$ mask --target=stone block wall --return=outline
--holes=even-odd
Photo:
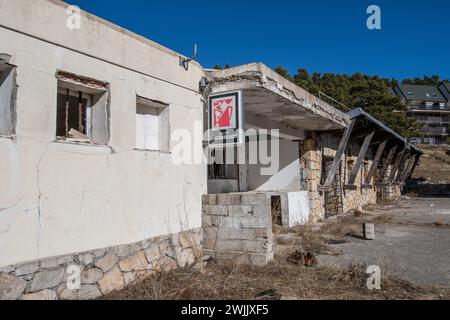
[[[226,258],[239,259],[242,263],[256,265],[264,265],[273,259],[273,238],[271,208],[271,198],[270,194],[262,193],[233,193],[229,194],[217,194],[203,195],[202,225],[203,229],[203,243],[202,241],[203,254],[220,258]]]
[[[371,187],[362,187],[365,181],[366,176],[372,164],[372,160],[369,160],[362,164],[358,173],[354,184],[356,188],[355,190],[344,189],[343,193],[343,197],[344,213],[352,210],[356,210],[366,205],[371,204],[375,204],[377,199],[376,189],[371,182]],[[355,156],[348,157],[347,155],[344,170],[345,173],[342,177],[342,184],[348,183],[348,177],[352,169],[352,165],[349,165],[349,163],[355,164],[357,157]]]
[[[310,212],[309,217],[309,222],[317,222],[325,217],[325,212],[323,195],[319,190],[322,166],[322,154],[316,139],[309,138],[302,142],[301,148],[300,161],[302,185],[301,183],[302,189],[308,191]]]
[[[175,234],[158,237],[132,244],[118,246],[86,252],[56,257],[0,268],[0,300],[27,300],[92,299],[115,290],[118,290],[142,278],[161,271],[168,271],[175,268],[194,264],[202,255],[201,246],[202,232],[200,228]],[[80,285],[78,289],[69,289],[74,278],[79,271]]]
[[[322,136],[317,138],[309,138],[303,141],[300,156],[300,165],[302,172],[301,176],[303,189],[308,191],[310,209],[309,222],[315,222],[320,221],[326,217],[325,206],[325,192],[318,189],[321,184],[322,166],[323,156],[334,157],[340,140]],[[351,172],[351,167],[350,163],[356,161],[357,156],[344,156],[342,160],[341,175],[342,197],[343,212],[351,210],[357,209],[365,205],[376,203],[376,188],[362,188],[362,183],[365,176],[373,161],[368,161],[365,166],[362,164],[355,182],[356,190],[344,190],[344,186],[347,182],[349,173]]]
[[[381,184],[377,186],[378,198],[381,200],[393,201],[397,200],[401,198],[402,191],[401,184],[397,184],[393,183],[395,184]]]

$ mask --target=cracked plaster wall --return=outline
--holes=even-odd
[[[0,27],[1,51],[12,55],[11,63],[17,65],[17,83],[20,89],[17,98],[17,125],[15,139],[0,138],[0,266],[139,241],[157,236],[201,227],[201,195],[206,192],[206,169],[204,165],[174,165],[169,153],[149,152],[133,150],[135,146],[135,124],[136,94],[169,104],[171,129],[183,128],[193,133],[195,121],[202,121],[202,107],[201,96],[194,92],[12,31]],[[53,1],[4,1],[0,16],[0,21],[25,31],[32,31],[42,37],[51,37],[55,40],[67,39],[66,45],[77,45],[77,49],[135,67],[190,88],[196,88],[203,71],[192,63],[188,72],[178,66],[178,57],[98,22],[84,19],[82,30],[71,33],[65,26],[65,8]],[[111,87],[111,138],[108,146],[81,145],[55,142],[57,80],[54,75],[57,69],[108,82]],[[116,50],[116,45],[128,51]],[[101,47],[97,38],[102,36]]]

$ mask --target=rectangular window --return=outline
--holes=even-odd
[[[109,127],[108,84],[97,80],[78,76],[64,72],[58,72],[57,76],[58,80],[56,138],[60,140],[86,142],[91,142],[99,144],[107,144],[109,141]]]
[[[5,136],[11,136],[15,134],[15,93],[16,89],[15,80],[15,67],[12,66],[6,63],[0,63],[0,135]]]
[[[142,150],[169,151],[170,147],[170,135],[169,112],[168,104],[137,96],[136,107],[136,148]]]

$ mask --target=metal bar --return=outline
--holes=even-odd
[[[83,114],[83,108],[82,97],[82,93],[83,92],[79,91],[78,102],[78,130],[80,133],[84,133],[83,124],[83,118],[82,120]]]
[[[377,169],[382,155],[387,144],[388,140],[385,140],[380,144],[378,148],[375,156],[373,160],[372,165],[365,180],[365,185],[369,185],[372,178],[374,174]]]
[[[334,108],[334,104],[333,103],[335,102],[344,108],[346,111],[350,111],[351,109],[351,108],[343,104],[337,100],[320,91],[319,92],[319,99],[323,101],[322,96],[324,96],[331,101]]]
[[[69,109],[69,89],[67,89],[66,94],[65,114],[65,137],[69,136],[68,135],[68,131],[69,131],[68,127]]]
[[[366,137],[363,143],[359,153],[355,164],[352,170],[349,178],[348,185],[354,185],[356,178],[360,168],[361,164],[364,159],[371,141],[373,137],[375,132],[373,131],[368,135]]]
[[[342,156],[345,151],[356,121],[356,119],[353,119],[345,130],[343,136],[341,140],[335,156],[332,163],[331,167],[324,184],[323,187],[325,188],[329,188],[336,174],[336,172],[341,161]]]

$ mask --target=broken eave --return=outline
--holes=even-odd
[[[245,114],[249,114],[253,117],[260,117],[268,119],[274,123],[281,123],[286,126],[296,129],[311,131],[320,131],[337,130],[345,128],[349,122],[349,116],[343,112],[333,107],[301,88],[284,78],[263,64],[254,63],[223,70],[214,71],[212,75],[212,83],[211,87],[212,93],[217,93],[241,90],[243,95]]]
[[[370,129],[363,130],[362,128],[357,128],[360,130],[353,130],[358,133],[358,131],[364,135],[365,131],[369,130],[375,130],[377,134],[378,140],[373,141],[389,140],[393,144],[397,144],[402,146],[411,153],[421,155],[424,153],[415,146],[407,141],[407,139],[370,114],[365,111],[361,108],[357,108],[349,112],[348,114],[352,120],[360,120],[358,121],[364,120],[372,125]]]

